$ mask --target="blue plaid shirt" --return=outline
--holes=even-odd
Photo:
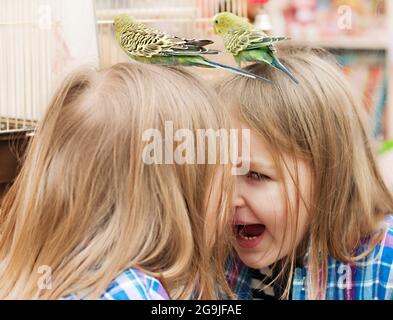
[[[384,222],[383,226],[386,231],[382,240],[370,253],[355,264],[349,264],[338,261],[332,258],[328,259],[328,269],[326,299],[331,300],[393,300],[393,216],[389,215]],[[250,286],[251,278],[251,269],[246,266],[239,260],[235,259],[231,263],[227,272],[227,278],[230,286],[238,296],[239,299],[252,299],[252,295]],[[292,300],[308,300],[307,285],[308,270],[307,266],[295,269],[294,278],[292,285]],[[357,249],[360,254],[367,246],[367,242]]]
[[[114,279],[99,299],[102,300],[168,300],[169,297],[164,288],[158,280],[136,269],[130,268],[121,273],[119,276]],[[70,300],[83,299],[83,295],[79,294],[74,294],[63,298],[66,300]]]

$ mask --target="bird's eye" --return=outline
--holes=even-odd
[[[220,22],[217,20],[215,20],[215,24],[218,24]]]

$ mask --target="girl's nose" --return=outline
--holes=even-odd
[[[236,208],[237,207],[241,207],[245,206],[245,201],[243,195],[242,181],[242,177],[241,176],[237,176],[236,178],[233,195],[232,198],[232,206]]]

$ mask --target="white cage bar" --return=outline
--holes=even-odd
[[[1,0],[0,20],[0,132],[9,132],[34,127],[37,120],[41,118],[47,106],[54,89],[68,71],[78,65],[86,63],[98,65],[98,51],[93,0],[80,0]]]

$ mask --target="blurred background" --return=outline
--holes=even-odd
[[[143,22],[175,35],[186,37],[208,38],[216,42],[210,47],[223,50],[223,42],[212,33],[212,16],[221,11],[229,11],[246,18],[269,34],[280,36],[286,35],[299,44],[321,46],[335,54],[345,74],[356,87],[362,96],[372,124],[371,128],[386,176],[393,185],[393,157],[389,151],[393,149],[393,55],[393,2],[386,0],[182,0],[0,0],[0,193],[14,177],[18,166],[18,154],[22,154],[28,138],[33,135],[36,122],[41,118],[56,87],[68,72],[79,65],[90,64],[99,67],[106,67],[118,62],[130,60],[119,48],[114,39],[112,24],[114,16],[119,13],[128,13]],[[220,71],[196,68],[192,70],[209,80],[220,75]],[[214,59],[235,66],[232,57],[225,53]]]

